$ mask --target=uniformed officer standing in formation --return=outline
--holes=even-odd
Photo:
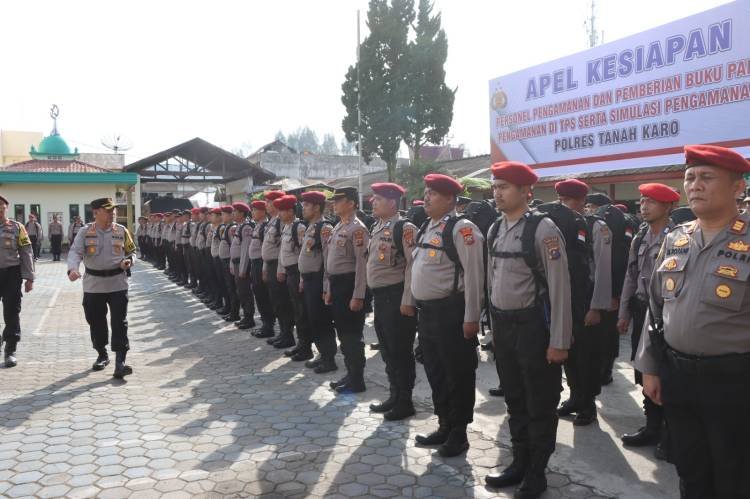
[[[367,286],[365,253],[369,239],[368,230],[356,216],[356,210],[358,206],[358,193],[356,189],[349,187],[335,189],[333,196],[335,213],[340,219],[331,232],[329,239],[324,247],[325,275],[324,288],[326,304],[331,305],[335,324],[347,372],[342,379],[330,383],[331,388],[338,393],[358,393],[366,390],[364,378],[365,359],[363,335],[365,315],[364,306],[367,295]]]
[[[636,359],[636,368],[642,372],[645,394],[663,408],[670,436],[671,457],[677,466],[683,498],[750,498],[750,326],[750,215],[738,211],[734,200],[746,189],[743,174],[750,173],[750,163],[733,150],[711,145],[685,146],[684,191],[697,220],[678,226],[668,234],[657,258],[650,286],[650,310]]]
[[[68,231],[68,241],[69,247],[72,246],[74,240],[78,232],[84,225],[80,217],[76,215],[73,220],[69,226]]]
[[[178,245],[178,269],[179,277],[177,284],[189,289],[193,286],[190,274],[190,263],[189,259],[190,249],[190,240],[193,228],[192,215],[192,210],[183,210],[180,217],[181,223],[179,228]]]
[[[206,281],[206,270],[203,264],[206,244],[206,229],[209,224],[207,219],[210,209],[207,207],[202,207],[198,209],[198,217],[194,231],[195,233],[193,241],[193,266],[195,270],[195,278],[199,284],[192,291],[197,297],[203,301],[207,298],[209,294]]]
[[[25,228],[22,224],[8,218],[7,213],[9,200],[0,194],[0,298],[2,302],[4,327],[0,343],[5,342],[4,362],[6,369],[17,366],[16,348],[21,336],[20,321],[22,294],[22,280],[24,292],[28,293],[33,290],[34,272],[33,249]]]
[[[631,247],[618,317],[618,329],[621,334],[626,334],[632,323],[631,350],[631,361],[635,358],[649,304],[649,283],[654,270],[654,264],[666,235],[673,227],[669,215],[680,198],[680,194],[669,186],[657,183],[640,184],[640,212],[646,225],[635,237]],[[623,445],[635,447],[659,444],[663,439],[663,412],[661,406],[657,405],[648,397],[644,397],[643,405],[647,423],[634,433],[626,434],[621,437]],[[642,385],[642,374],[636,368],[635,373],[635,384]],[[665,457],[663,447],[658,447],[658,457]]]
[[[140,216],[138,219],[138,226],[135,233],[136,237],[137,248],[140,253],[140,258],[144,259],[148,257],[148,240],[147,242],[149,228],[148,223],[148,218],[144,216]]]
[[[303,362],[313,358],[312,345],[312,332],[308,314],[305,306],[303,293],[300,289],[301,278],[298,264],[306,227],[305,223],[297,219],[295,215],[297,204],[297,198],[293,195],[286,195],[273,201],[277,211],[282,224],[281,244],[277,272],[277,280],[281,283],[286,285],[297,334],[297,343],[295,347],[284,354],[296,362]]]
[[[48,227],[48,236],[53,257],[53,261],[60,261],[60,258],[62,250],[62,239],[64,231],[62,224],[59,221],[57,215],[54,215],[52,221]]]
[[[209,238],[210,243],[210,247],[212,278],[214,285],[215,301],[208,307],[215,310],[218,314],[223,316],[229,312],[229,304],[226,290],[223,284],[224,279],[219,250],[221,240],[223,236],[222,209],[220,206],[212,210],[212,217],[211,234]]]
[[[418,309],[418,334],[423,353],[424,367],[432,392],[434,411],[438,417],[439,428],[428,435],[418,435],[415,442],[428,446],[440,446],[438,452],[445,457],[456,456],[468,450],[467,425],[473,421],[476,377],[479,322],[483,303],[485,282],[483,252],[484,236],[471,221],[455,218],[456,197],[463,191],[463,186],[454,178],[440,174],[430,174],[424,177],[425,188],[424,207],[429,218],[422,227],[413,256],[411,279],[411,291]]]
[[[572,336],[571,292],[567,258],[563,238],[557,226],[546,217],[539,221],[534,234],[534,268],[530,267],[523,252],[521,237],[531,215],[528,204],[532,187],[538,178],[532,169],[519,162],[507,161],[492,165],[494,199],[503,216],[497,222],[496,239],[491,241],[488,277],[490,289],[494,349],[503,385],[509,418],[513,461],[503,472],[485,477],[487,484],[493,487],[504,487],[520,484],[514,496],[520,498],[538,498],[547,488],[545,472],[548,461],[555,448],[558,419],[556,411],[561,391],[561,365],[567,358]]]
[[[262,247],[265,232],[268,222],[266,201],[256,200],[251,203],[252,217],[255,224],[252,233],[249,249],[250,267],[252,287],[261,321],[261,327],[253,331],[252,335],[259,338],[270,338],[274,336],[274,329],[275,317],[267,285],[263,279],[263,268]]]
[[[326,197],[324,193],[316,191],[309,191],[302,194],[302,200],[303,216],[307,223],[298,260],[298,266],[302,281],[299,288],[303,295],[304,303],[311,330],[312,340],[318,350],[319,356],[306,362],[305,366],[320,374],[337,370],[335,359],[337,347],[331,309],[323,300],[324,262],[324,249],[328,244],[333,227],[322,216],[326,201]]]
[[[592,283],[590,301],[587,305],[584,317],[577,317],[573,314],[573,334],[574,342],[570,351],[570,356],[564,365],[571,394],[570,399],[564,402],[558,410],[558,416],[566,416],[575,413],[574,426],[585,426],[597,420],[596,397],[601,391],[601,354],[603,333],[601,327],[602,315],[610,309],[612,301],[612,245],[611,234],[605,222],[598,218],[586,222],[591,226],[591,248],[593,256],[590,260],[591,268],[589,282]],[[579,214],[583,214],[589,187],[586,183],[576,179],[569,179],[555,184],[555,190],[561,203]]]
[[[401,185],[390,183],[377,183],[370,186],[374,194],[372,200],[373,214],[377,219],[367,251],[367,281],[374,299],[374,324],[379,343],[379,350],[384,362],[389,382],[389,397],[385,401],[370,406],[371,410],[383,413],[386,420],[401,420],[415,414],[412,398],[415,377],[414,342],[417,326],[415,301],[411,291],[411,276],[412,252],[415,246],[417,229],[413,224],[400,217],[398,209],[405,190]]]
[[[31,241],[35,261],[39,258],[41,247],[41,243],[43,239],[43,234],[42,227],[38,221],[36,215],[32,213],[29,217],[29,219],[25,227],[28,235]]]
[[[223,230],[220,230],[221,238],[219,244],[219,258],[221,262],[221,267],[223,279],[223,285],[227,296],[226,313],[221,316],[226,322],[235,322],[240,320],[239,311],[239,301],[237,296],[234,278],[231,272],[231,243],[237,228],[237,224],[234,220],[234,209],[231,205],[221,206],[222,212],[222,220]]]
[[[156,222],[154,226],[154,234],[153,239],[155,242],[155,250],[158,270],[165,270],[166,266],[166,257],[165,242],[163,238],[165,228],[165,224],[164,220],[165,216],[163,213],[158,213],[154,216],[156,217]]]
[[[191,208],[189,217],[187,242],[185,244],[185,264],[187,269],[188,279],[188,283],[185,287],[194,291],[199,287],[199,278],[198,274],[199,270],[197,261],[196,260],[197,252],[196,248],[198,231],[201,212],[201,208]]]
[[[89,324],[92,343],[99,355],[92,370],[102,370],[110,363],[106,348],[109,341],[109,334],[107,322],[108,307],[112,329],[112,350],[116,355],[114,378],[121,378],[132,373],[132,368],[124,363],[129,347],[127,332],[128,278],[135,255],[135,245],[130,234],[126,228],[114,222],[116,215],[116,207],[111,198],[101,198],[91,201],[95,222],[88,224],[78,234],[68,254],[68,276],[71,282],[80,278],[79,268],[82,261],[85,267],[85,273],[83,277],[83,306],[86,319]]]
[[[254,299],[251,284],[249,249],[255,222],[248,218],[251,209],[246,203],[238,202],[233,204],[236,226],[230,249],[230,256],[239,308],[243,314],[241,320],[235,323],[238,329],[245,330],[255,327],[254,315],[255,311]]]

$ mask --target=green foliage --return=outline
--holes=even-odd
[[[395,181],[404,187],[407,191],[406,195],[408,200],[415,199],[422,199],[424,192],[424,176],[430,173],[436,172],[435,165],[431,163],[416,161],[411,164],[397,169]]]

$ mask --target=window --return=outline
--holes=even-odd
[[[41,212],[41,206],[38,204],[31,204],[30,207],[30,214],[31,214],[35,215],[37,220],[40,224],[42,223]]]
[[[79,213],[80,206],[77,204],[70,204],[69,207],[69,221],[71,224],[74,220],[76,216],[80,216],[80,211]]]
[[[27,223],[26,222],[25,207],[26,206],[22,204],[20,205],[16,204],[15,206],[14,204],[14,216],[15,220],[23,224]]]
[[[89,223],[93,221],[93,211],[90,204],[85,204],[84,207],[84,223]]]

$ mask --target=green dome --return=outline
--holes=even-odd
[[[52,155],[70,155],[71,151],[68,145],[60,135],[51,135],[44,138],[39,145],[37,152],[37,154]]]

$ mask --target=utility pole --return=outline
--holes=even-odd
[[[591,9],[590,16],[584,22],[584,26],[587,33],[588,43],[589,49],[603,42],[603,33],[602,31],[600,40],[600,34],[596,28],[596,0],[591,0]]]
[[[361,92],[360,79],[360,47],[361,43],[360,38],[360,11],[358,8],[357,13],[357,52],[356,56],[357,62],[357,110],[358,124],[357,128],[358,140],[357,153],[358,151],[358,188],[359,206],[361,210],[363,206],[363,182],[362,159],[362,149],[361,128],[362,124],[361,120],[360,99]]]

